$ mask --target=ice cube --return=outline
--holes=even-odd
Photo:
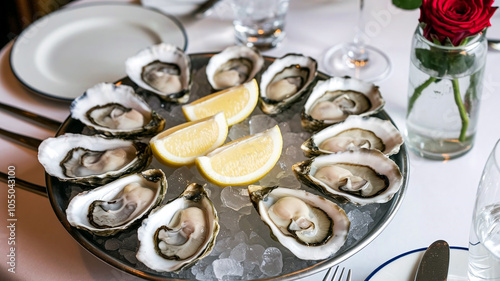
[[[264,251],[265,253],[265,247],[259,244],[252,244],[250,245],[249,245],[247,250],[246,253],[246,260],[245,262],[253,264],[260,266],[262,262]]]
[[[107,240],[104,245],[106,250],[111,250],[111,251],[119,249],[122,242],[115,238],[110,238],[112,239]]]
[[[245,122],[241,122],[234,125],[229,129],[228,136],[230,139],[231,140],[236,140],[244,137],[249,135],[250,134],[250,130],[249,125]]]
[[[249,246],[245,243],[239,243],[238,245],[231,249],[229,257],[230,258],[238,262],[242,262],[245,261],[248,247]]]
[[[236,211],[240,210],[242,208],[247,206],[251,206],[251,203],[249,199],[248,193],[248,189],[243,187],[230,186],[224,188],[221,192],[221,200],[224,205]]]
[[[358,240],[362,238],[367,234],[369,224],[374,221],[373,220],[370,215],[368,211],[363,212],[358,209],[354,209],[348,213],[347,212],[347,216],[351,222],[349,232],[354,239]]]
[[[282,135],[291,131],[291,130],[290,126],[288,122],[280,122],[278,125],[280,129],[280,131]]]
[[[233,233],[235,233],[239,231],[239,227],[237,222],[239,221],[241,214],[231,209],[227,208],[219,208],[220,212],[219,213],[219,223],[223,226],[225,227]]]
[[[252,116],[249,123],[250,132],[251,136],[257,133],[262,132],[275,126],[278,125],[277,121],[275,120],[271,117],[267,115],[255,115],[257,116]]]
[[[301,184],[299,180],[292,174],[288,174],[278,179],[278,186],[283,187],[294,189],[299,189],[301,188]]]
[[[136,252],[134,251],[129,250],[125,249],[119,249],[119,253],[128,261],[133,264],[136,264],[138,262],[136,256]]]
[[[241,264],[232,259],[226,258],[222,258],[224,259],[219,259],[214,261],[212,265],[213,265],[214,275],[215,273],[216,278],[220,280],[221,279],[225,276],[242,276],[243,274],[243,268]]]
[[[281,273],[282,271],[283,265],[282,254],[280,250],[278,248],[274,247],[270,247],[266,249],[265,250],[262,256],[262,261],[260,267],[260,269],[265,275],[270,276],[275,276]]]

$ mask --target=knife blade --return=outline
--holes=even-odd
[[[437,240],[431,244],[425,252],[422,258],[418,267],[417,272],[415,276],[415,281],[446,281],[447,279],[449,263],[449,254],[450,256],[449,246],[447,242],[443,240]]]

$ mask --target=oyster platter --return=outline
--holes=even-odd
[[[281,280],[303,277],[345,260],[368,244],[387,226],[402,202],[408,174],[408,156],[400,133],[383,109],[384,101],[377,85],[347,77],[330,77],[318,71],[316,60],[301,54],[288,54],[280,58],[263,57],[257,50],[234,45],[217,53],[189,55],[169,44],[159,44],[145,49],[123,63],[128,76],[114,83],[100,83],[90,88],[71,103],[71,114],[55,136],[40,144],[38,158],[46,171],[49,197],[56,214],[69,233],[85,248],[109,264],[134,275],[153,280]]]

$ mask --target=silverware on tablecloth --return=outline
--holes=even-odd
[[[8,105],[0,103],[0,109],[13,113],[29,121],[50,129],[57,131],[61,125],[61,123],[52,119],[24,110]],[[9,185],[15,185],[16,188],[20,188],[34,193],[40,195],[47,197],[46,187],[31,183],[16,177],[12,177],[0,171],[0,181],[7,183]],[[0,135],[11,141],[18,143],[33,150],[37,151],[40,144],[41,144],[42,140],[12,132],[0,128]]]
[[[221,0],[208,0],[199,6],[192,14],[195,18],[202,18],[209,15],[212,11],[213,7]]]
[[[30,122],[34,123],[53,130],[57,131],[62,123],[58,121],[15,107],[6,104],[0,103],[0,109],[2,109],[19,116]],[[36,151],[38,150],[38,147],[42,141],[38,139],[8,131],[0,128],[0,134],[10,140],[20,144]]]
[[[498,39],[488,39],[488,44],[489,48],[496,51],[500,51],[500,40]]]
[[[7,183],[8,185],[15,186],[15,188],[21,188],[21,189],[35,193],[39,195],[47,197],[47,192],[45,187],[28,182],[16,177],[15,178],[11,177],[10,177],[6,174],[2,172],[0,172],[0,181]]]
[[[8,131],[1,128],[0,129],[0,135],[11,141],[15,142],[29,148],[34,150],[37,151],[39,146],[42,141],[38,139],[23,135]]]
[[[0,109],[10,112],[22,117],[27,120],[31,122],[33,122],[50,129],[57,131],[61,125],[61,122],[42,116],[22,109],[5,104],[1,103],[0,104]]]
[[[345,268],[342,268],[342,269],[339,276],[337,278],[337,273],[339,269],[339,266],[337,266],[334,272],[332,271],[333,267],[330,267],[323,279],[323,281],[341,281],[343,280],[344,272]],[[348,269],[347,274],[345,278],[345,281],[351,281],[351,269]]]
[[[417,272],[415,276],[415,281],[446,281],[447,279],[449,264],[449,257],[450,255],[449,246],[447,242],[443,240],[437,240],[431,244],[425,252],[422,258],[418,267]]]

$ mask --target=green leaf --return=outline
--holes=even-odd
[[[416,9],[420,7],[422,3],[422,0],[392,0],[392,3],[397,7],[402,9],[411,10]]]
[[[429,49],[425,49],[417,48],[415,51],[415,55],[420,62],[423,67],[430,70],[435,71],[437,77],[441,77],[445,75],[455,75],[463,73],[467,71],[474,63],[475,55],[470,55],[466,53],[460,52],[450,52],[444,53],[433,48]]]

